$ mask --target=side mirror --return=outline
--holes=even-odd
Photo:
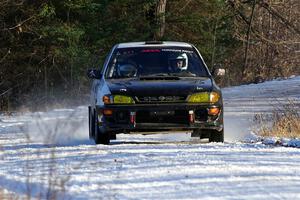
[[[213,76],[217,77],[218,76],[224,76],[226,72],[225,69],[219,68],[217,68],[212,71]]]
[[[102,77],[101,71],[99,70],[93,69],[89,69],[87,72],[87,76],[91,79],[101,79]]]

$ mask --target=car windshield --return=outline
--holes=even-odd
[[[144,77],[169,76],[180,77],[207,77],[208,73],[206,68],[203,63],[201,58],[198,55],[192,48],[174,47],[168,47],[160,48],[151,47],[147,48],[121,48],[114,51],[107,68],[105,75],[106,78],[121,78]]]

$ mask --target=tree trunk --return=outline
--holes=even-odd
[[[252,23],[254,15],[255,8],[256,2],[256,0],[254,0],[253,3],[250,19],[247,32],[247,36],[246,45],[245,52],[244,61],[244,65],[242,73],[245,75],[245,72],[247,68],[248,62],[248,52],[250,44],[250,36]]]
[[[161,40],[163,38],[165,31],[165,24],[166,26],[165,19],[165,12],[166,8],[167,0],[158,0],[158,3],[157,3],[155,15],[158,27],[157,31],[154,34],[154,40]]]

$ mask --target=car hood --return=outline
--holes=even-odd
[[[188,95],[192,93],[206,91],[211,91],[213,87],[212,79],[208,78],[181,78],[178,80],[150,80],[128,79],[122,79],[106,80],[107,84],[112,94],[124,94],[132,96],[154,96],[158,95],[175,96],[173,95],[179,96]]]

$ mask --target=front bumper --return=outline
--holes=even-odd
[[[133,105],[106,105],[102,107],[96,107],[96,111],[97,113],[99,126],[101,126],[105,131],[126,132],[134,131],[135,132],[143,132],[161,130],[182,130],[205,129],[212,129],[220,131],[223,129],[223,107],[219,104],[210,105],[188,104],[135,104]],[[207,110],[211,108],[219,108],[220,112],[216,115],[209,115]],[[105,114],[108,110],[110,114]]]

